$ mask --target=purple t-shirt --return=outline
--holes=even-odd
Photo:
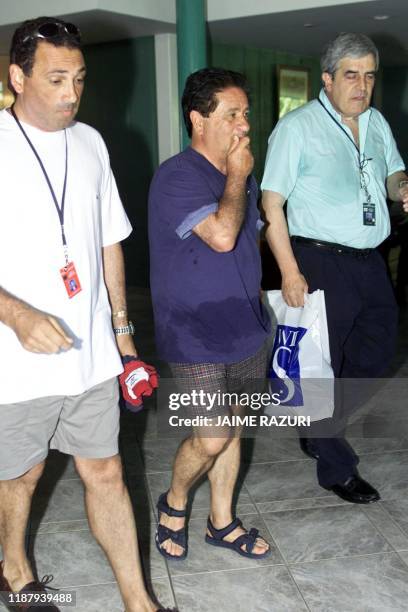
[[[192,232],[192,228],[217,209],[225,187],[226,177],[202,155],[190,147],[163,163],[156,172],[150,188],[149,201],[149,226],[151,285],[155,322],[157,349],[161,358],[170,362],[195,363],[234,363],[252,355],[261,347],[269,331],[269,319],[260,302],[261,265],[257,239],[260,221],[257,206],[257,187],[254,177],[249,177],[247,184],[248,205],[245,219],[233,250],[226,253],[216,252]]]

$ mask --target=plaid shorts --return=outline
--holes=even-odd
[[[238,403],[234,400],[238,395],[263,392],[266,383],[267,363],[267,346],[265,342],[262,347],[253,355],[241,361],[232,364],[210,363],[191,364],[187,363],[170,363],[169,365],[179,391],[190,395],[194,392],[198,393],[203,392],[199,397],[204,399],[197,405],[192,405],[187,408],[189,416],[201,416],[214,417],[229,414],[230,408]],[[208,400],[210,395],[213,400]],[[230,398],[229,394],[235,394]]]

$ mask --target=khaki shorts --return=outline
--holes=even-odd
[[[7,480],[19,477],[46,458],[49,448],[56,449],[64,453],[85,458],[104,458],[118,454],[119,414],[119,394],[117,377],[97,385],[78,396],[52,396],[11,404],[0,404],[0,480]]]

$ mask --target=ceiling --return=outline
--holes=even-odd
[[[157,34],[176,31],[176,26],[167,22],[148,19],[98,9],[94,10],[84,11],[80,13],[66,13],[57,16],[76,24],[81,31],[83,44],[89,44],[107,42]],[[12,35],[18,24],[8,24],[0,26],[0,54],[8,54]]]
[[[319,56],[326,43],[342,31],[362,32],[373,38],[380,50],[381,64],[386,65],[408,65],[408,0],[375,0],[371,2],[359,2],[352,4],[310,9],[253,16],[231,20],[215,21],[209,23],[209,28],[212,38],[218,42],[276,49],[303,55]],[[374,15],[389,15],[387,20],[373,20]],[[303,25],[310,24],[310,28]]]
[[[373,0],[367,2],[316,8],[260,15],[233,19],[212,21],[208,25],[211,37],[218,42],[269,48],[305,55],[319,56],[326,43],[342,31],[364,32],[373,38],[380,50],[382,65],[408,65],[408,0]],[[92,10],[76,14],[65,14],[63,17],[76,23],[82,31],[84,44],[88,44],[175,31],[175,25],[162,21],[152,20],[101,10]],[[12,34],[17,24],[0,26],[0,54],[7,54]],[[377,21],[372,18],[376,15],[389,15],[387,20]]]

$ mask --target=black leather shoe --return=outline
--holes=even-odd
[[[309,438],[300,437],[299,440],[301,450],[309,457],[316,460],[320,457],[319,456],[316,446],[313,444],[313,440]]]
[[[348,502],[354,503],[365,504],[371,503],[380,500],[380,495],[378,491],[358,475],[353,475],[346,480],[343,484],[336,484],[330,487],[324,487],[337,495],[341,498]]]

